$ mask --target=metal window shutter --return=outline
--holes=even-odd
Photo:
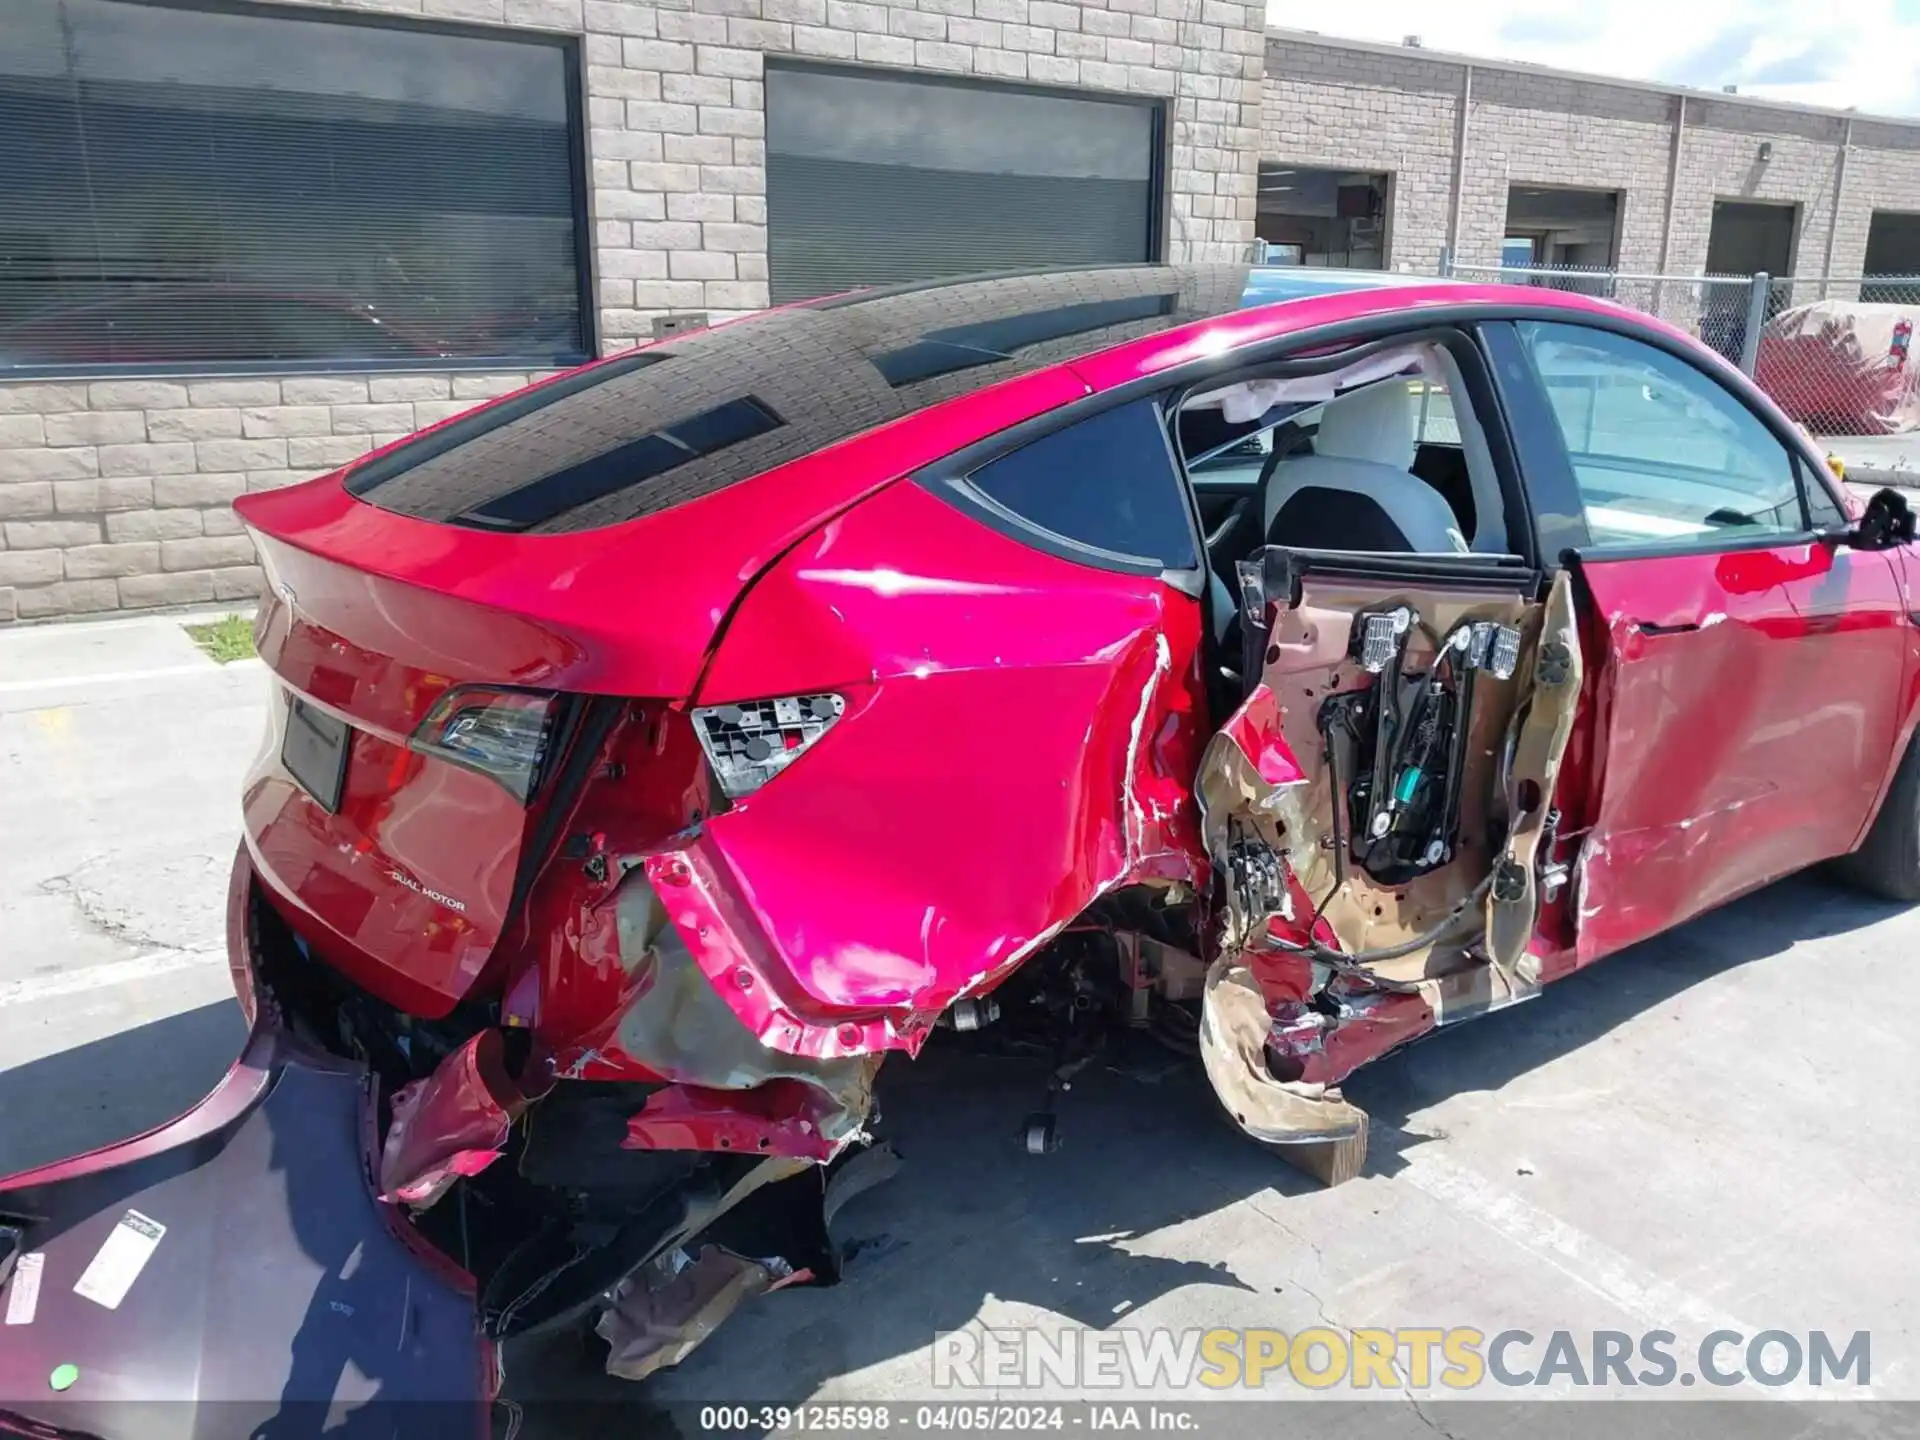
[[[766,72],[768,257],[771,297],[777,303],[870,286],[990,271],[1154,260],[1158,110],[1111,97],[1067,95],[895,72],[828,70],[782,65]]]
[[[1152,190],[1150,182],[955,172],[772,155],[768,156],[769,262],[773,302],[781,303],[855,288],[995,270],[1143,261],[1149,260]]]

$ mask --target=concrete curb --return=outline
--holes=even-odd
[[[56,627],[114,627],[162,621],[184,624],[210,623],[234,614],[251,619],[257,611],[258,600],[248,600],[210,605],[198,602],[185,607],[154,607],[97,613],[82,613],[21,619],[0,625],[0,634]]]
[[[1870,492],[1878,488],[1891,487],[1906,490],[1920,490],[1920,471],[1908,468],[1889,468],[1858,466],[1848,466],[1846,473],[1846,482],[1853,487],[1864,487]]]

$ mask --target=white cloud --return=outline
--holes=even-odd
[[[1614,0],[1575,9],[1559,0],[1374,0],[1269,0],[1268,21],[1277,26],[1393,43],[1417,34],[1427,47],[1603,74],[1714,89],[1735,83],[1742,94],[1885,114],[1920,115],[1920,0]]]

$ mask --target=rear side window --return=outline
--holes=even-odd
[[[1148,399],[1111,409],[1049,434],[970,473],[965,484],[991,507],[1078,548],[1103,552],[1107,557],[1149,562],[1166,569],[1187,569],[1198,563],[1183,491],[1157,404]]]

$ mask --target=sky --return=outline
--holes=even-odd
[[[1920,115],[1920,0],[1583,0],[1339,0],[1268,0],[1270,25],[1392,43],[1417,34],[1425,46],[1608,75],[1716,89],[1732,83],[1742,94],[1884,114]]]

